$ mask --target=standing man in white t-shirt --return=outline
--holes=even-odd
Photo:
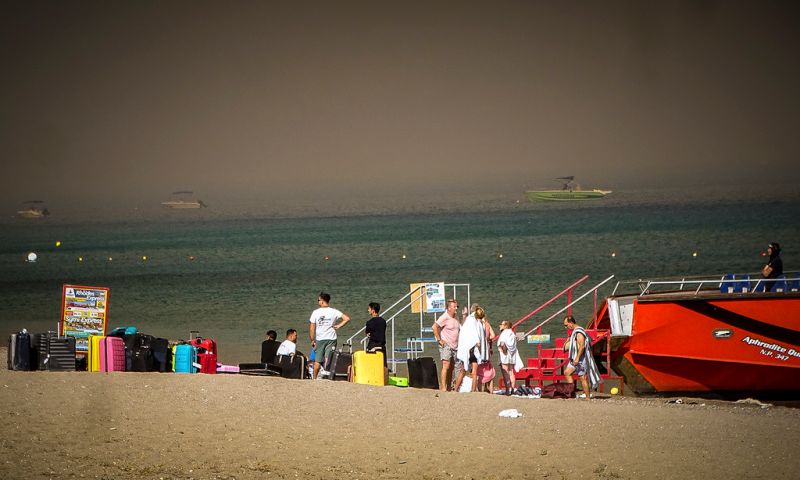
[[[310,318],[309,332],[312,346],[314,350],[315,359],[313,373],[313,379],[317,378],[321,363],[335,350],[337,342],[337,331],[351,320],[347,314],[329,306],[331,296],[327,293],[321,292],[318,297],[319,308],[313,311]]]

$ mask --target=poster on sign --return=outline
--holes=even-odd
[[[445,298],[445,285],[443,281],[438,283],[427,283],[425,287],[426,307],[426,312],[431,313],[438,313],[446,311]]]
[[[105,287],[99,287],[72,285],[63,285],[62,294],[62,309],[59,330],[60,335],[74,337],[76,341],[76,353],[88,353],[88,337],[92,335],[105,335],[108,307],[108,299],[109,289]]]
[[[411,283],[410,286],[410,291],[411,313],[425,313],[425,283]]]

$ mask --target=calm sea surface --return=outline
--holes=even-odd
[[[758,271],[764,260],[759,256],[769,241],[781,242],[786,270],[798,270],[800,241],[800,200],[795,192],[778,195],[720,190],[711,195],[688,191],[616,192],[606,199],[587,203],[533,204],[508,198],[430,211],[410,208],[401,213],[337,212],[337,216],[281,218],[215,210],[142,213],[127,221],[116,219],[85,222],[53,216],[45,221],[2,220],[0,228],[0,330],[9,333],[25,328],[32,332],[54,330],[60,315],[61,288],[64,283],[110,287],[108,326],[135,325],[143,332],[172,339],[187,338],[191,329],[218,340],[221,362],[257,361],[265,330],[295,328],[300,331],[299,349],[308,352],[307,321],[321,289],[332,294],[332,305],[350,314],[354,321],[340,332],[340,341],[356,332],[367,319],[366,305],[373,300],[387,306],[407,293],[411,282],[439,282],[469,284],[470,299],[485,306],[493,325],[504,319],[516,320],[586,273],[594,284],[611,275],[622,280],[644,278]],[[407,336],[419,336],[419,316],[402,313],[397,320],[397,343],[404,343]],[[29,263],[24,260],[29,252],[37,252],[38,262]],[[456,291],[463,306],[467,303],[466,289]],[[586,306],[575,313],[586,319],[592,312]],[[545,332],[560,332],[558,322]]]

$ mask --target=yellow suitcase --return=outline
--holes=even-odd
[[[94,335],[89,337],[88,345],[88,349],[87,370],[90,372],[98,372],[101,370],[100,357],[100,343],[106,336]]]
[[[383,352],[369,353],[365,351],[358,351],[353,354],[352,358],[353,382],[355,383],[372,385],[377,386],[384,386],[384,367]]]

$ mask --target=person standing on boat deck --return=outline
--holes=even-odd
[[[319,308],[313,311],[310,318],[309,333],[310,338],[315,357],[313,374],[313,378],[316,379],[321,365],[330,354],[335,350],[337,342],[337,331],[350,321],[350,317],[346,314],[336,309],[329,306],[331,296],[327,293],[321,292],[318,297],[318,302]]]
[[[773,242],[768,245],[767,254],[769,255],[769,259],[766,265],[762,269],[762,276],[766,279],[774,279],[783,274],[783,269],[782,260],[780,256],[781,251],[780,246],[777,242]],[[772,281],[766,283],[765,288],[766,291],[770,291],[774,289],[777,282]]]
[[[373,302],[368,305],[368,312],[371,318],[366,323],[365,328],[365,332],[368,337],[368,341],[366,347],[366,351],[375,353],[379,351],[383,353],[384,367],[384,384],[388,383],[388,363],[386,345],[386,322],[379,314],[381,308],[379,303]]]
[[[442,365],[441,372],[440,391],[450,391],[450,381],[452,378],[452,368],[455,362],[458,345],[458,339],[460,327],[460,323],[456,317],[458,306],[458,302],[454,299],[448,299],[446,302],[446,311],[436,320],[432,326],[434,336],[439,346],[440,356]]]
[[[564,373],[567,383],[573,383],[573,373],[578,375],[586,399],[589,400],[591,396],[591,390],[595,389],[602,381],[594,361],[591,349],[591,340],[589,336],[583,328],[577,325],[573,315],[569,315],[564,318],[564,327],[571,331],[570,337],[564,346],[564,350],[568,352],[568,365],[564,368]]]

